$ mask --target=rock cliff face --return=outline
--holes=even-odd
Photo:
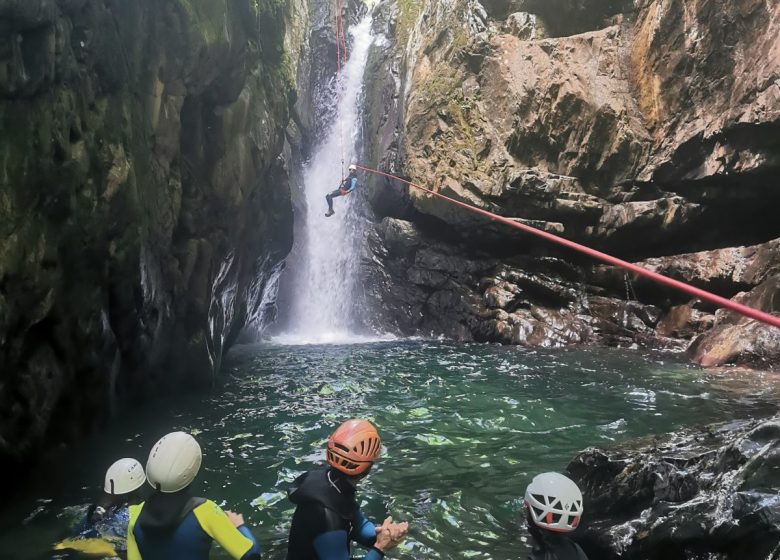
[[[85,0],[4,0],[0,4],[0,355],[0,454],[3,464],[35,455],[43,443],[54,444],[90,429],[118,404],[148,395],[213,385],[224,353],[247,322],[261,322],[273,299],[273,278],[292,242],[292,213],[286,168],[280,156],[294,92],[301,33],[306,3],[281,1],[141,0],[120,3]]]
[[[375,48],[373,77],[368,88],[367,138],[377,138],[369,153],[373,163],[461,200],[635,261],[730,297],[776,313],[780,274],[777,176],[780,168],[780,4],[753,0],[724,4],[706,0],[664,2],[657,0],[577,2],[566,0],[432,0],[387,2],[376,7],[376,25],[391,41]],[[462,339],[551,346],[585,343],[634,344],[691,349],[694,360],[707,365],[734,362],[767,365],[780,363],[780,332],[623,275],[524,235],[517,234],[414,190],[372,178],[369,195],[379,223],[364,256],[364,274],[380,323],[390,323],[403,332],[442,333]]]
[[[587,450],[572,461],[566,470],[584,492],[587,522],[579,538],[590,556],[604,560],[627,558],[640,560],[662,558],[735,560],[744,558],[774,560],[780,555],[780,416],[761,422],[737,422],[700,432],[678,435],[649,447],[630,452]]]

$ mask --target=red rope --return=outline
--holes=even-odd
[[[358,165],[359,169],[399,181],[429,194],[457,205],[469,211],[486,217],[490,219],[537,236],[587,255],[607,263],[627,270],[667,286],[687,293],[693,296],[759,321],[780,328],[780,317],[764,312],[663,275],[580,244],[505,217],[490,212],[452,198],[388,173]]]

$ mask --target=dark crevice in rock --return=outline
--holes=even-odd
[[[629,0],[482,0],[481,2],[493,20],[504,20],[514,13],[528,13],[536,15],[542,19],[550,37],[563,37],[600,29],[609,25],[609,20],[617,15],[625,13],[633,8],[633,3]]]

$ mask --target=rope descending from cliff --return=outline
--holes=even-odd
[[[341,82],[342,66],[346,65],[347,61],[347,52],[342,13],[342,7],[341,0],[335,0],[336,20],[336,36],[337,56],[336,93],[338,97],[338,91],[341,86]],[[339,118],[341,157],[341,180],[343,181],[345,177],[345,151],[343,122]]]
[[[669,287],[673,288],[720,307],[725,308],[758,321],[780,328],[780,317],[773,315],[725,298],[683,282],[666,276],[583,245],[533,227],[513,219],[501,216],[447,196],[389,173],[359,165],[357,169],[398,181],[433,196],[463,208],[471,212],[563,246],[611,265],[619,267]]]

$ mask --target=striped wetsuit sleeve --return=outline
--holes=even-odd
[[[234,560],[256,560],[261,558],[261,547],[247,527],[243,526],[239,529],[235,528],[223,510],[213,502],[209,500],[192,510],[202,529],[228,553]]]
[[[134,534],[134,527],[143,506],[143,504],[138,505],[133,505],[129,507],[130,514],[127,532],[127,560],[142,560],[141,554],[136,542]]]
[[[331,531],[320,535],[314,539],[313,543],[317,556],[318,560],[350,560],[350,552],[348,546],[348,540],[346,531],[341,530],[337,531]],[[364,560],[380,560],[385,556],[373,548],[364,556]]]

